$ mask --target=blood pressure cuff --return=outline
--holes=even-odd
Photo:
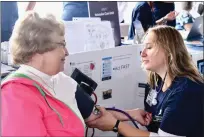
[[[77,84],[77,89],[75,95],[76,100],[77,102],[78,108],[83,118],[86,119],[90,116],[93,110],[95,104],[94,103],[94,102],[90,96],[78,85]]]

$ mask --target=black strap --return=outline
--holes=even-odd
[[[120,122],[120,120],[117,120],[116,125],[115,123],[115,127],[117,127],[117,129]]]
[[[115,126],[114,125],[113,130],[114,132],[118,132],[118,128],[120,121],[121,120],[117,120]]]

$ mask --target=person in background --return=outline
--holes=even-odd
[[[63,8],[62,19],[66,21],[72,21],[72,18],[75,17],[89,17],[88,4],[88,2],[77,1],[75,2],[63,2]],[[124,23],[124,17],[123,19],[125,9],[127,8],[127,2],[117,2],[118,4],[119,20],[120,23]]]
[[[174,2],[157,1],[156,1],[155,1],[151,4],[153,4],[153,13],[156,21],[157,20],[158,20],[165,16],[170,12],[175,10],[175,6]],[[166,25],[174,27],[176,26],[176,20],[168,20],[166,23]]]
[[[204,14],[204,4],[202,3],[201,2],[198,6],[198,7],[197,11],[200,16],[203,16]]]
[[[72,21],[72,18],[75,17],[89,17],[88,8],[88,3],[85,1],[77,1],[71,2],[72,1],[68,2],[63,2],[63,8],[62,19],[65,21]]]
[[[204,80],[197,68],[194,64],[188,52],[181,35],[175,28],[169,26],[163,25],[159,25],[148,30],[144,38],[144,48],[141,54],[142,61],[142,65],[149,73],[148,79],[151,89],[146,99],[145,107],[148,112],[151,113],[153,118],[148,127],[149,131],[146,131],[135,128],[128,124],[120,121],[102,107],[99,107],[102,116],[95,120],[87,123],[88,127],[94,127],[104,131],[118,131],[118,133],[124,136],[153,137],[153,136],[160,137],[166,136],[171,137],[201,137],[204,127],[203,119],[204,113],[203,115],[204,85]],[[154,130],[150,127],[151,125],[154,125]]]
[[[142,27],[145,32],[150,28],[156,25],[156,24],[160,25],[162,24],[166,24],[167,21],[171,21],[176,19],[175,18],[177,15],[175,11],[172,11],[167,14],[161,18],[157,20],[156,20],[153,12],[154,6],[153,2],[138,2],[134,9],[133,8],[132,15],[132,20],[130,26],[128,35],[128,39],[134,39],[135,33],[135,28],[134,23],[136,20],[141,22]]]
[[[13,27],[15,23],[18,18],[18,9],[17,2],[1,2],[1,42],[8,41],[12,33]]]
[[[184,30],[189,32],[191,30],[192,26],[193,23],[195,19],[193,17],[190,13],[191,10],[193,6],[193,2],[191,1],[187,1],[189,2],[179,2],[181,3],[181,7],[182,11],[180,11],[180,12],[176,19],[176,29],[179,30]]]
[[[36,4],[36,2],[32,1],[33,2],[28,2],[28,4],[25,11],[29,11],[33,10]]]
[[[10,2],[11,1],[7,2],[1,2],[1,42],[8,41],[9,41],[9,39],[12,33],[13,29],[14,26],[16,21],[18,18],[18,3],[16,1]],[[32,10],[33,10],[34,6],[35,6],[35,2],[29,2],[25,10],[25,11]]]

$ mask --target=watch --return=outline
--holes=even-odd
[[[113,126],[113,131],[116,132],[118,132],[118,128],[120,121],[121,120],[117,120],[117,121],[114,127]]]

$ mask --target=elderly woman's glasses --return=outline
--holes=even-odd
[[[62,42],[57,42],[53,44],[58,44],[59,46],[60,47],[64,47],[62,48],[66,49],[66,44],[66,42],[64,41]],[[68,54],[67,50],[65,50],[65,57],[66,56],[68,56]]]
[[[56,42],[55,44],[61,45],[59,46],[62,47],[60,46],[65,47],[66,47],[66,42],[64,41],[62,42]]]

